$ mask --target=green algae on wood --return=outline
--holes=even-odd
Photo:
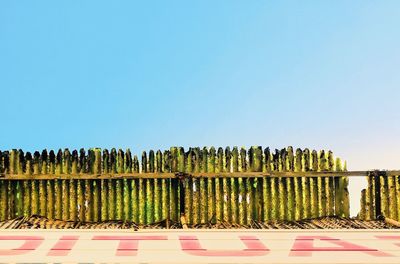
[[[73,221],[76,221],[77,219],[77,188],[76,184],[78,180],[71,179],[70,181],[69,179],[69,195],[70,199],[69,208],[69,219]]]
[[[278,178],[278,212],[278,220],[283,220],[287,218],[287,206],[286,202],[287,192],[287,179],[283,177],[279,177],[281,178]],[[285,170],[286,161],[286,149],[281,149],[280,151],[276,149],[276,156],[278,167],[278,171],[281,172]]]
[[[237,179],[233,177],[230,179],[231,191],[231,219],[233,224],[239,223],[239,213],[238,196],[239,192],[238,185],[238,179]],[[232,172],[238,172],[239,170],[239,152],[237,147],[236,146],[232,148],[231,157],[231,162]]]
[[[92,180],[93,196],[92,204],[93,208],[93,221],[98,222],[101,218],[101,204],[100,206],[101,198],[101,181],[99,180],[94,180],[93,182]],[[93,174],[98,175],[102,174],[102,166],[101,162],[102,160],[101,153],[101,149],[97,148],[96,148],[94,149],[93,150],[93,155],[92,170]]]
[[[280,179],[272,177],[271,180],[271,220],[275,220],[279,219],[279,201],[278,192],[279,194],[278,187],[278,180]],[[277,151],[274,151],[276,152],[272,154],[271,161],[271,171],[278,171],[278,165],[279,157],[276,155],[279,155]]]
[[[92,199],[92,208],[93,212],[92,221],[96,222],[100,221],[101,217],[101,207],[100,203],[101,199],[100,194],[101,196],[101,185],[100,180],[93,180],[92,183],[93,194]],[[75,208],[72,209],[75,210]]]
[[[116,209],[115,221],[116,220],[122,220],[123,214],[123,179],[116,179],[115,182],[115,197],[116,205],[115,203]]]
[[[123,216],[123,179],[116,179],[115,184],[116,182],[116,220],[122,220]],[[120,174],[124,173],[124,154],[123,150],[119,149],[118,151],[116,164],[117,162],[117,173]]]
[[[322,217],[326,215],[327,202],[326,195],[326,191],[325,187],[326,185],[326,181],[325,177],[318,177],[318,188],[319,216]],[[322,150],[319,154],[319,163],[318,161],[319,166],[318,171],[326,171],[326,161],[325,152]]]
[[[47,214],[47,198],[46,191],[47,181],[45,180],[40,180],[39,183],[39,193],[38,193],[40,201],[39,208],[39,214],[43,216],[46,216]],[[20,208],[22,208],[22,204],[23,206],[22,202]],[[22,189],[20,193],[21,195],[22,193]],[[23,184],[21,183],[19,184],[21,184],[20,186]]]
[[[193,200],[192,205],[193,215],[192,222],[193,224],[197,224],[201,223],[201,196],[200,183],[200,179],[198,178],[192,178],[193,180]],[[193,157],[192,155],[193,161],[193,173],[197,173],[201,172],[201,160],[200,149],[198,148],[193,148]]]
[[[84,181],[82,180],[78,180],[77,183],[77,195],[78,217],[79,221],[85,221],[85,205],[84,186]]]
[[[381,190],[380,188],[381,196],[381,211],[383,216],[386,217],[390,218],[389,209],[389,201],[388,196],[389,198],[388,183],[388,177],[386,176],[380,176],[380,182]]]
[[[397,175],[393,178],[395,179],[396,191],[397,210],[397,219],[394,220],[400,221],[400,176],[398,175]]]
[[[207,223],[208,219],[208,206],[207,202],[208,198],[207,190],[208,190],[207,184],[207,180],[206,179],[202,177],[199,181],[200,181],[200,191],[199,189],[200,195],[200,201],[199,205],[200,213],[200,223]],[[200,153],[201,163],[201,172],[207,172],[208,160],[208,150],[205,146]]]
[[[23,181],[22,181],[19,180],[12,183],[11,183],[13,187],[13,192],[12,192],[15,197],[15,216],[17,217],[22,216],[24,215],[23,206]]]
[[[131,200],[132,202],[131,196],[131,192],[130,188],[131,184],[130,182],[133,180],[123,179],[123,202],[123,219],[121,220],[128,221],[132,221],[131,212]]]
[[[4,164],[4,160],[3,153],[0,149],[0,174],[4,174],[6,170]]]
[[[170,203],[170,220],[177,221],[180,219],[179,216],[180,212],[178,211],[179,209],[178,205],[179,201],[178,191],[179,185],[178,179],[174,178],[176,179],[171,179],[169,183],[170,184],[169,188],[170,192],[170,198],[172,202]],[[171,172],[178,172],[178,148],[176,147],[171,147],[170,150],[171,157],[170,160],[170,166]]]
[[[250,224],[253,218],[254,206],[253,202],[254,198],[252,195],[253,191],[254,178],[252,177],[243,177],[244,191],[245,189],[244,194],[242,200],[243,205],[244,203],[244,211],[245,219],[244,223]],[[240,159],[241,157],[241,171],[245,172],[249,172],[252,171],[252,159],[253,154],[251,148],[246,152],[245,148],[241,148]]]
[[[54,198],[55,196],[54,206],[55,216],[54,214],[55,219],[62,219],[62,193],[61,180],[56,179],[54,182]],[[33,184],[33,181],[32,182]]]
[[[185,172],[185,155],[184,148],[182,147],[178,147],[177,150],[177,164],[178,172]],[[183,193],[184,191],[179,181],[179,179],[175,179],[175,185],[174,190],[176,191],[176,195],[177,199],[180,199],[180,197],[184,197]],[[184,212],[184,205],[182,205],[179,201],[177,204],[176,219],[176,221],[180,221],[181,218],[180,217],[182,212]]]
[[[131,221],[136,222],[134,223],[139,223],[139,180],[137,179],[132,179],[130,183],[131,184],[130,188],[131,194],[131,211]]]
[[[146,224],[150,224],[154,222],[154,179],[146,179],[146,207]],[[147,163],[147,168],[146,172],[154,172],[154,165],[155,159],[153,150],[150,150],[148,159]],[[142,166],[146,166],[146,164],[142,164]]]
[[[139,202],[139,189],[142,183],[141,183],[139,179],[132,179],[131,184],[131,209],[132,219],[135,223],[139,223],[139,209],[140,211]],[[139,173],[140,169],[139,162],[137,155],[134,155],[132,163],[132,169],[134,173]]]
[[[231,222],[231,214],[232,216],[231,209],[231,193],[230,178],[228,178],[224,177],[223,179],[222,177],[222,191],[223,203],[222,201],[223,207],[223,218],[222,216],[223,221],[227,222]],[[229,147],[228,147],[224,149],[226,150],[225,151],[223,159],[223,172],[230,172],[231,162],[231,152]]]
[[[162,184],[161,179],[154,179],[154,221],[157,222],[162,220]],[[155,155],[155,166],[154,171],[158,173],[162,173],[162,151],[158,150]]]
[[[188,178],[186,179],[181,179],[183,180],[184,192],[184,197],[183,197],[185,204],[184,212],[185,216],[185,218],[188,224],[192,224],[193,222],[193,182],[192,184],[193,179],[192,178]],[[193,166],[192,162],[194,153],[193,153],[191,147],[187,153],[185,153],[185,168],[184,172],[190,173],[193,172]]]
[[[41,173],[40,170],[41,169],[40,164],[40,153],[37,151],[34,152],[33,161],[33,174],[36,175],[40,174]]]
[[[261,220],[262,208],[262,204],[261,200],[262,194],[262,180],[258,178],[253,178],[253,185],[252,183],[253,191],[253,205],[252,203],[253,211],[253,220],[259,221]],[[258,172],[262,172],[263,168],[263,158],[262,153],[263,155],[262,147],[260,146],[254,146],[250,149],[252,149],[252,156],[251,163],[252,171]]]
[[[108,214],[108,180],[103,179],[100,181],[101,195],[101,221],[104,221],[109,219]],[[103,173],[109,173],[109,153],[107,149],[103,149],[102,162],[102,167]]]
[[[216,217],[217,221],[222,221],[223,219],[223,208],[224,204],[223,191],[223,187],[222,185],[223,183],[221,178],[217,177],[216,179],[215,177],[215,186],[216,206]],[[217,151],[216,166],[216,173],[224,172],[224,154],[223,150],[220,146]]]
[[[366,191],[364,188],[361,192],[360,205],[360,212],[358,216],[359,219],[361,220],[365,220],[366,218]]]
[[[108,219],[111,220],[116,220],[116,211],[117,213],[116,204],[116,179],[111,179],[109,180],[108,181]],[[118,156],[117,152],[115,148],[112,148],[110,152],[109,163],[109,169],[110,173],[117,173],[117,156]]]
[[[78,174],[78,165],[79,159],[77,150],[73,150],[71,158],[71,173],[74,177],[75,176]]]
[[[69,174],[71,171],[71,154],[68,148],[66,148],[63,153],[62,162],[62,173],[65,174]]]
[[[24,152],[20,149],[19,148],[18,153],[16,156],[16,161],[14,161],[14,166],[17,172],[17,174],[21,175],[25,173],[27,175],[32,175],[32,157],[30,153],[31,152],[27,152],[25,158],[24,156]]]
[[[262,197],[263,203],[262,220],[265,222],[271,219],[271,179],[268,177],[263,177],[262,182],[262,193],[263,199]],[[268,147],[264,149],[264,154],[263,159],[264,157],[263,168],[263,172],[270,172],[271,170],[271,160],[270,151]]]
[[[397,206],[396,191],[396,181],[395,176],[387,176],[388,180],[388,193],[389,209],[389,213],[388,217],[392,219],[397,219],[397,210],[398,204]]]
[[[57,219],[61,219],[65,220],[63,217],[63,199],[62,195],[63,193],[63,180],[56,180],[55,183],[55,192],[54,190],[55,198],[55,218]],[[62,174],[62,153],[61,149],[60,149],[57,154],[55,162],[55,174],[58,175]],[[34,184],[34,181],[31,183]]]
[[[85,221],[93,221],[93,181],[89,180],[84,180],[84,191],[85,209]]]
[[[326,207],[326,211],[325,216],[333,216],[335,215],[334,200],[334,194],[335,196],[334,189],[334,178],[332,177],[326,177],[325,187],[326,197],[326,202],[327,200]],[[334,162],[333,153],[330,151],[328,151],[327,156],[327,165],[326,170],[329,171],[333,171],[334,169]]]
[[[54,181],[52,180],[48,180],[47,183],[46,189],[47,189],[47,210],[47,217],[50,219],[54,219],[55,217],[55,213],[54,194]],[[25,192],[29,189],[24,188],[24,192]],[[25,214],[25,213],[23,214],[28,215],[30,214]]]
[[[51,174],[55,174],[55,154],[53,150],[52,149],[49,153],[49,173]]]
[[[161,186],[162,196],[161,200],[162,208],[162,219],[170,219],[170,183],[171,179],[161,179]],[[162,172],[171,172],[170,168],[171,158],[170,152],[171,151],[167,150],[163,152],[162,161]]]
[[[207,206],[208,210],[208,221],[212,223],[216,223],[216,208],[215,187],[215,178],[207,178],[207,184],[208,204]],[[209,148],[208,159],[208,165],[207,163],[208,172],[214,173],[215,172],[216,162],[215,164],[216,151],[214,147],[213,146]]]
[[[247,203],[246,196],[246,178],[242,177],[238,179],[239,191],[239,224],[243,225],[247,223],[247,213],[246,215],[247,210],[246,201]],[[239,170],[241,172],[246,172],[246,165],[247,167],[246,160],[246,151],[243,147],[240,149]]]
[[[108,190],[108,207],[107,205],[108,211],[108,220],[116,220],[116,216],[115,211],[116,213],[115,202],[115,180],[109,179],[111,180],[107,180]]]
[[[63,153],[61,149],[59,149],[57,153],[56,158],[55,173],[56,175],[60,175],[63,174]],[[29,169],[29,166],[26,168]]]
[[[376,209],[377,201],[375,196],[376,192],[376,187],[377,189],[376,183],[379,182],[379,179],[375,180],[375,177],[371,176],[370,176],[368,181],[369,181],[368,187],[369,185],[368,196],[370,205],[370,209],[369,216],[371,220],[376,218],[377,212],[377,207]],[[343,198],[344,200],[344,197]]]
[[[286,179],[287,191],[287,215],[286,220],[294,220],[296,215],[297,214],[299,209],[297,205],[298,201],[296,198],[297,183],[297,179],[293,178],[288,178]],[[285,158],[286,165],[285,167],[286,171],[294,171],[294,165],[295,159],[293,151],[293,149],[290,145],[287,149],[286,160]]]
[[[7,188],[8,182],[6,181],[0,181],[0,220],[3,221],[7,219],[8,219],[7,210],[8,212],[8,203]]]
[[[62,219],[65,220],[69,220],[70,213],[69,208],[70,199],[69,190],[69,180],[63,180],[61,181],[62,203]]]
[[[12,175],[13,174],[18,174],[18,159],[19,153],[16,149],[12,149],[10,152],[9,157],[9,168],[8,173]]]
[[[311,177],[310,180],[310,200],[311,218],[317,218],[319,215],[319,207],[318,186],[318,178],[316,177]],[[311,154],[311,167],[312,171],[318,171],[318,166],[319,168],[318,161],[318,154],[316,150],[313,150]]]
[[[310,178],[306,177],[302,177],[301,181],[302,185],[302,207],[303,211],[302,215],[302,219],[309,219],[311,216],[311,205],[310,207],[311,201],[311,190],[310,185],[311,183]],[[306,172],[310,171],[310,153],[308,149],[306,147],[302,153],[302,172]]]
[[[41,154],[40,158],[41,170],[40,168],[41,174],[47,174],[48,172],[48,153],[46,149],[44,149]]]
[[[141,224],[145,224],[146,222],[146,193],[147,179],[139,179],[139,223]],[[146,173],[147,171],[147,154],[146,152],[142,152],[141,164],[142,172],[142,173]]]
[[[335,177],[335,215],[340,217],[344,217],[343,210],[343,200],[344,190],[343,192],[344,185],[344,181],[343,177]],[[335,171],[339,172],[343,170],[342,165],[340,158],[336,158],[335,163]],[[372,197],[367,194],[367,197],[373,198]],[[371,190],[369,188],[368,192],[370,193]]]
[[[344,188],[343,205],[344,217],[350,217],[350,207],[349,194],[348,187],[349,181],[348,177],[343,177],[344,181],[344,185],[343,183]],[[345,160],[344,167],[343,171],[347,171],[347,164]]]
[[[367,219],[371,220],[375,219],[378,207],[375,207],[377,201],[375,199],[376,189],[377,185],[376,184],[378,180],[379,182],[379,178],[377,179],[372,175],[371,175],[367,177],[367,181],[368,185],[366,191],[366,206],[369,206],[369,208],[366,208],[365,219],[363,220],[367,220]]]

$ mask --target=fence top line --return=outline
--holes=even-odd
[[[285,177],[285,178],[308,177],[358,177],[373,176],[371,177],[380,176],[395,176],[400,175],[400,170],[381,171],[376,170],[374,171],[346,171],[342,172],[338,171],[328,171],[318,172],[314,171],[304,172],[291,172],[287,171],[283,172],[242,172],[200,173],[173,172],[135,173],[123,173],[101,174],[91,174],[87,173],[83,174],[33,174],[29,175],[25,174],[0,174],[0,180],[37,180],[66,179],[136,179],[140,178],[145,179],[153,178],[157,179],[182,178],[247,178],[245,177],[260,178],[267,177],[276,178]]]

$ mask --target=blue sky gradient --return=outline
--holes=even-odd
[[[259,145],[280,148],[290,145],[303,148],[330,149],[337,155],[347,160],[349,169],[400,168],[400,113],[399,109],[400,59],[400,1],[99,1],[0,1],[0,85],[1,111],[0,149],[21,148],[28,151],[64,148],[114,147],[129,148],[135,153],[150,149],[165,149],[173,145],[188,146],[244,146]]]

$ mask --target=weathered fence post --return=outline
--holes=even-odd
[[[192,177],[193,183],[193,204],[192,208],[193,212],[193,224],[197,224],[201,223],[201,190],[200,179],[198,178]],[[200,148],[195,147],[193,150],[193,156],[194,160],[193,165],[193,172],[198,174],[201,170],[201,159]]]
[[[231,179],[231,202],[232,222],[233,224],[239,223],[239,217],[238,192],[239,194],[238,185],[238,179],[233,177]],[[238,172],[239,170],[239,154],[238,147],[234,146],[232,150],[231,155],[232,156],[231,160],[232,172]]]
[[[297,177],[294,179],[295,199],[295,211],[294,220],[300,220],[302,217],[304,208],[303,205],[303,194],[305,190],[303,189],[302,178],[304,177]],[[302,157],[303,154],[301,149],[297,148],[296,151],[295,163],[294,166],[295,166],[294,171],[296,172],[300,172],[303,170]]]
[[[377,171],[372,172],[372,173],[374,177],[374,181],[375,191],[374,195],[375,197],[375,219],[379,219],[382,215],[381,198],[381,190],[380,175],[378,171]]]
[[[201,208],[200,209],[201,219],[201,223],[205,224],[209,221],[208,214],[208,201],[208,180],[201,176],[200,181],[200,204]],[[208,150],[205,146],[202,150],[201,155],[201,172],[206,173],[208,172]]]
[[[311,177],[310,182],[310,196],[311,204],[310,202],[311,210],[311,218],[315,218],[319,216],[319,208],[318,187],[318,178],[316,177]],[[311,154],[311,168],[314,172],[318,171],[319,164],[318,163],[318,154],[316,150],[313,150]]]
[[[271,219],[272,198],[271,193],[271,180],[273,180],[269,177],[263,177],[262,180],[262,190],[263,202],[262,221],[266,222],[267,221]],[[264,152],[264,161],[263,172],[271,172],[271,160],[270,149],[265,147]]]
[[[167,223],[168,223],[171,218],[170,203],[171,199],[170,197],[171,193],[170,189],[171,183],[171,179],[162,179],[162,219],[166,219]],[[162,159],[163,159],[162,168],[162,172],[171,172],[171,155],[169,150],[165,150],[167,151],[164,151]]]
[[[311,217],[311,179],[308,177],[302,177],[302,206],[303,208],[302,219],[307,219]],[[306,148],[302,153],[302,172],[306,172],[310,171],[310,153],[309,149]]]

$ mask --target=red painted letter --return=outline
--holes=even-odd
[[[333,252],[344,251],[355,251],[364,253],[369,255],[376,256],[392,256],[392,255],[373,249],[355,244],[338,239],[333,238],[326,236],[298,236],[295,241],[293,246],[291,250],[290,256],[312,256],[312,252],[316,251],[323,252],[330,252],[335,251]],[[329,242],[338,246],[332,247],[314,247],[313,243],[316,239]]]
[[[75,244],[76,242],[79,238],[79,236],[62,236],[58,242],[52,247],[47,255],[50,256],[66,256]]]
[[[138,245],[138,241],[141,240],[167,240],[167,236],[95,236],[91,239],[94,240],[119,240],[120,242],[116,252],[116,256],[135,256],[137,255]]]
[[[389,236],[385,235],[387,236],[375,236],[376,238],[384,240],[396,240],[400,241],[400,236]],[[395,245],[400,247],[400,243],[394,243]]]
[[[269,249],[265,247],[265,246],[259,239],[254,236],[240,236],[241,241],[245,244],[247,248],[242,250],[210,250],[202,248],[196,236],[179,236],[180,243],[183,251],[189,254],[197,256],[261,256],[265,255],[269,253]]]
[[[34,250],[42,243],[44,238],[41,236],[0,236],[0,240],[22,240],[26,241],[19,247],[14,249],[0,249],[0,255],[19,255],[24,254],[30,252]]]

